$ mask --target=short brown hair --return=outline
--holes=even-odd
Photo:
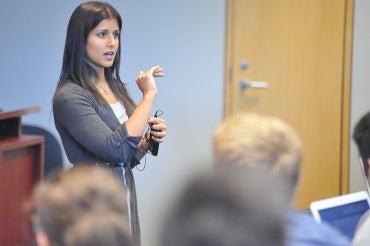
[[[61,171],[50,177],[42,182],[34,189],[29,206],[33,226],[36,230],[41,231],[47,235],[51,241],[53,245],[65,245],[65,237],[67,232],[77,224],[80,223],[81,219],[92,213],[95,217],[99,217],[104,220],[104,215],[113,213],[122,218],[120,228],[126,228],[129,236],[128,212],[127,207],[125,190],[121,182],[116,178],[112,172],[102,167],[79,164],[67,171]]]

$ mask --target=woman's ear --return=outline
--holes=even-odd
[[[370,173],[370,158],[368,158],[366,163],[368,168],[366,169],[368,170],[366,174],[367,177],[370,177],[369,173],[370,175],[369,171]]]
[[[36,238],[37,244],[39,246],[51,246],[51,245],[50,241],[48,237],[45,233],[41,232],[37,232],[36,234]]]

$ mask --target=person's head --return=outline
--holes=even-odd
[[[278,118],[261,114],[244,112],[240,112],[226,118],[214,132],[214,157],[217,165],[251,165],[261,167],[272,171],[273,172],[284,173],[291,182],[292,190],[296,187],[299,176],[300,167],[302,156],[302,152],[301,141],[293,129],[287,124]]]
[[[57,87],[57,91],[67,83],[72,82],[77,84],[92,93],[99,102],[105,102],[95,87],[103,72],[106,81],[115,95],[124,102],[127,112],[132,112],[135,104],[121,80],[119,73],[121,54],[121,41],[122,19],[117,10],[109,3],[96,1],[89,1],[81,4],[75,9],[71,16],[68,24],[62,65],[62,69]]]
[[[65,245],[72,246],[100,246],[104,245],[115,246],[129,246],[134,245],[133,240],[130,234],[130,231],[125,222],[128,218],[126,217],[114,212],[110,212],[102,213],[97,216],[94,211],[93,211],[82,216],[75,224],[68,228],[65,234]]]
[[[365,174],[369,179],[370,152],[370,112],[369,112],[365,114],[364,114],[356,124],[354,128],[352,137],[357,146],[362,161]]]
[[[285,184],[279,175],[274,175],[258,168],[247,166],[238,166],[231,168],[226,165],[199,173],[187,182],[184,188],[170,209],[164,220],[161,236],[161,246],[227,246],[258,245],[271,246],[284,245],[284,217],[289,201]]]
[[[111,33],[106,33],[111,30],[105,29],[97,30],[96,28],[103,23],[104,24],[108,21],[113,26],[117,39],[115,43],[112,43],[114,54],[114,60],[111,65],[106,67],[107,74],[110,74],[114,71],[118,72],[120,60],[121,47],[120,46],[120,32],[122,28],[122,19],[118,12],[110,4],[96,1],[90,1],[81,4],[75,9],[70,18],[67,29],[67,33],[64,52],[62,72],[65,76],[71,76],[66,78],[82,84],[81,77],[83,75],[97,77],[94,59],[89,52],[88,47],[90,39],[94,36],[99,35],[102,40],[110,38]],[[100,56],[105,56],[107,60],[109,57],[104,54],[104,52],[101,52]],[[105,52],[109,52],[108,48]]]
[[[39,245],[43,245],[60,246],[65,245],[66,236],[77,238],[82,235],[72,234],[81,232],[86,233],[83,230],[91,228],[84,226],[86,221],[98,220],[103,224],[107,224],[116,231],[120,230],[123,235],[129,234],[129,230],[123,230],[129,228],[128,219],[128,214],[126,202],[126,197],[123,185],[110,171],[101,167],[82,165],[78,165],[67,171],[61,171],[41,182],[34,190],[31,198],[30,205],[31,220],[34,228]],[[120,218],[120,222],[114,221],[105,221],[107,216],[113,214]],[[101,225],[96,225],[92,229],[94,231]],[[75,244],[75,246],[81,246],[85,244]]]

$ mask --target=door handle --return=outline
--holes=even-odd
[[[240,89],[241,91],[245,91],[246,89],[251,88],[263,89],[268,88],[268,84],[270,83],[263,81],[249,81],[246,79],[242,79],[240,82]]]

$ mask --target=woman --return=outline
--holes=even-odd
[[[68,26],[61,74],[53,100],[53,108],[55,124],[60,136],[69,161],[73,164],[88,163],[107,166],[119,176],[125,185],[129,203],[130,231],[140,245],[140,230],[137,212],[136,195],[132,169],[149,150],[149,138],[158,143],[163,142],[166,136],[166,125],[164,120],[158,117],[150,117],[153,104],[157,94],[157,89],[154,77],[164,77],[163,69],[159,66],[155,66],[146,71],[140,71],[136,83],[144,95],[136,106],[119,76],[119,70],[121,50],[120,43],[120,34],[122,26],[122,20],[118,12],[110,4],[92,1],[83,3],[76,8],[71,17]],[[150,133],[142,137],[149,123],[151,129]]]

